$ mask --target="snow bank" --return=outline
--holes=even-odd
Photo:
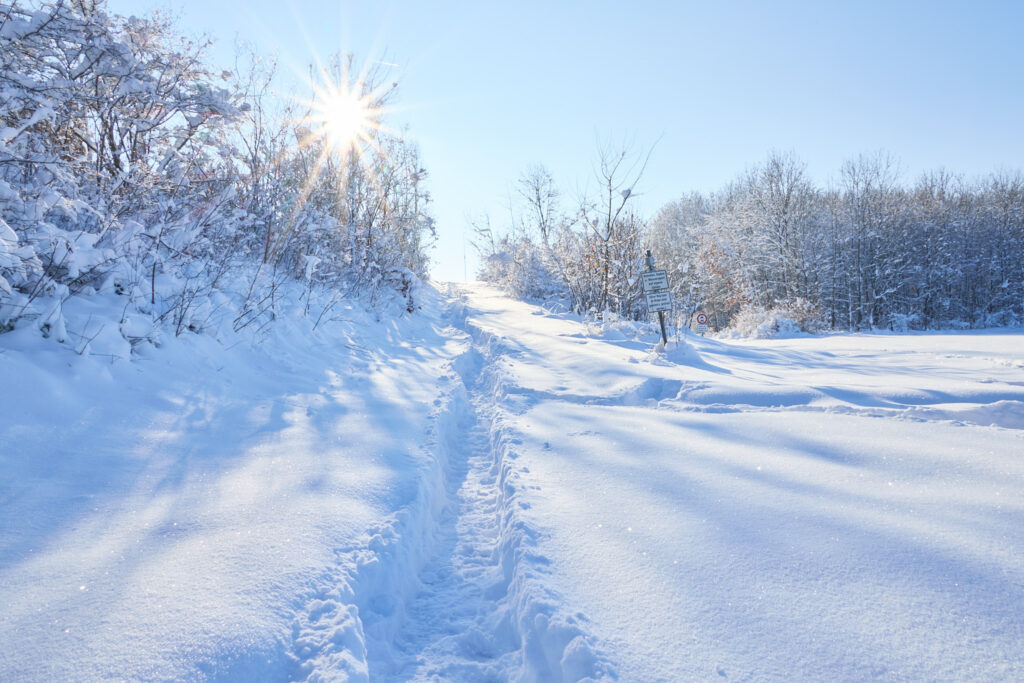
[[[258,338],[221,329],[220,338],[190,334],[137,344],[133,360],[127,362],[129,339],[154,339],[151,322],[132,316],[113,328],[106,324],[113,296],[81,297],[65,315],[77,335],[58,345],[26,327],[0,336],[0,518],[0,678],[11,680],[134,679],[368,679],[368,643],[392,637],[404,597],[417,590],[416,577],[442,502],[444,453],[435,446],[456,389],[446,388],[451,361],[463,349],[432,314],[380,318],[356,305],[342,305],[314,331],[299,302]],[[436,291],[422,295],[439,310]]]

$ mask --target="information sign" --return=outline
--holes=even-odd
[[[665,290],[669,289],[667,274],[667,270],[652,270],[641,273],[643,284],[643,288],[645,292],[652,292],[658,290]]]
[[[647,291],[645,294],[646,301],[649,312],[662,312],[671,310],[673,300],[671,291],[666,290],[660,290],[656,291]]]
[[[673,299],[669,287],[666,270],[655,270],[653,257],[649,248],[646,253],[646,263],[647,271],[642,273],[643,285],[648,312],[657,312],[661,331],[662,349],[668,344],[664,316],[664,312],[672,310]]]

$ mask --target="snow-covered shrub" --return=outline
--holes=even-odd
[[[923,328],[922,327],[920,314],[914,313],[908,314],[894,312],[889,315],[889,328],[895,332],[907,332],[911,330]]]
[[[1015,314],[1012,309],[997,310],[999,311],[990,312],[979,315],[978,320],[977,327],[985,328],[1004,327],[1020,327],[1024,322],[1021,317]]]
[[[483,263],[478,277],[499,285],[515,296],[528,299],[557,298],[567,300],[577,313],[605,317],[613,314],[633,319],[647,315],[639,287],[639,273],[643,266],[645,222],[632,210],[633,189],[642,171],[642,165],[631,164],[629,150],[614,152],[601,150],[597,175],[599,200],[581,197],[574,213],[564,213],[559,203],[560,194],[547,170],[539,166],[530,169],[521,176],[517,186],[519,198],[510,208],[512,223],[497,234],[486,219],[476,229],[478,239],[476,246]]]
[[[394,268],[385,274],[385,280],[391,289],[400,295],[404,303],[406,313],[413,313],[419,307],[417,303],[422,285],[422,281],[414,272],[407,268]]]
[[[59,329],[62,305],[68,298],[99,289],[112,273],[150,266],[154,273],[209,255],[196,247],[199,235],[206,227],[190,208],[204,203],[231,179],[216,171],[227,166],[216,151],[218,126],[235,111],[227,91],[214,85],[212,75],[198,64],[201,47],[187,44],[171,47],[166,22],[110,17],[99,4],[62,3],[0,5],[0,119],[0,207],[6,226],[0,276],[13,287],[4,288],[3,323],[35,319],[43,333]],[[12,250],[10,231],[17,239]],[[133,229],[142,223],[147,231]]]
[[[768,310],[754,305],[744,306],[733,318],[726,332],[728,336],[755,338],[759,339],[782,338],[819,333],[824,329],[821,311],[817,306],[805,300],[797,299],[785,305],[776,307]]]
[[[523,236],[517,237],[503,236],[496,240],[483,255],[481,267],[478,276],[482,280],[496,284],[515,297],[526,300],[543,300],[562,293],[565,287],[559,282],[557,274],[549,256],[544,249]]]
[[[273,74],[256,65],[249,74],[216,73],[204,65],[204,45],[180,39],[164,19],[123,18],[108,13],[103,3],[0,2],[0,332],[33,324],[43,336],[62,342],[91,335],[86,329],[68,329],[65,313],[73,299],[98,294],[125,297],[117,318],[101,329],[137,344],[140,319],[168,327],[174,335],[216,328],[231,311],[237,329],[274,320],[279,303],[278,290],[287,278],[333,292],[329,297],[361,296],[371,305],[383,290],[398,292],[413,311],[415,285],[427,270],[426,248],[434,231],[417,148],[401,136],[377,131],[363,154],[332,148],[324,137],[304,138],[310,122],[295,125],[295,111],[273,120],[263,99]],[[369,77],[362,84],[371,93],[377,84]]]

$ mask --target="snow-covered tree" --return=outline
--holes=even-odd
[[[274,67],[254,56],[234,72],[214,71],[204,62],[205,45],[180,38],[164,18],[124,18],[109,13],[103,2],[0,2],[0,330],[31,324],[62,342],[68,336],[62,312],[69,298],[105,289],[126,297],[126,309],[180,333],[201,329],[225,300],[239,299],[236,328],[273,319],[277,288],[288,277],[330,291],[330,297],[365,296],[371,301],[382,291],[399,291],[412,311],[414,286],[427,270],[426,250],[433,232],[424,170],[415,146],[401,135],[372,130],[363,154],[356,157],[331,148],[322,136],[311,141],[302,134],[316,123],[293,111],[278,115],[269,95]],[[371,79],[360,82],[364,92],[391,93]]]

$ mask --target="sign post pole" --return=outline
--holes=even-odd
[[[664,312],[660,308],[657,312],[659,320],[662,340],[663,344],[667,345],[667,337],[664,318]],[[654,260],[651,252],[648,248],[646,255],[647,272],[654,272]]]

